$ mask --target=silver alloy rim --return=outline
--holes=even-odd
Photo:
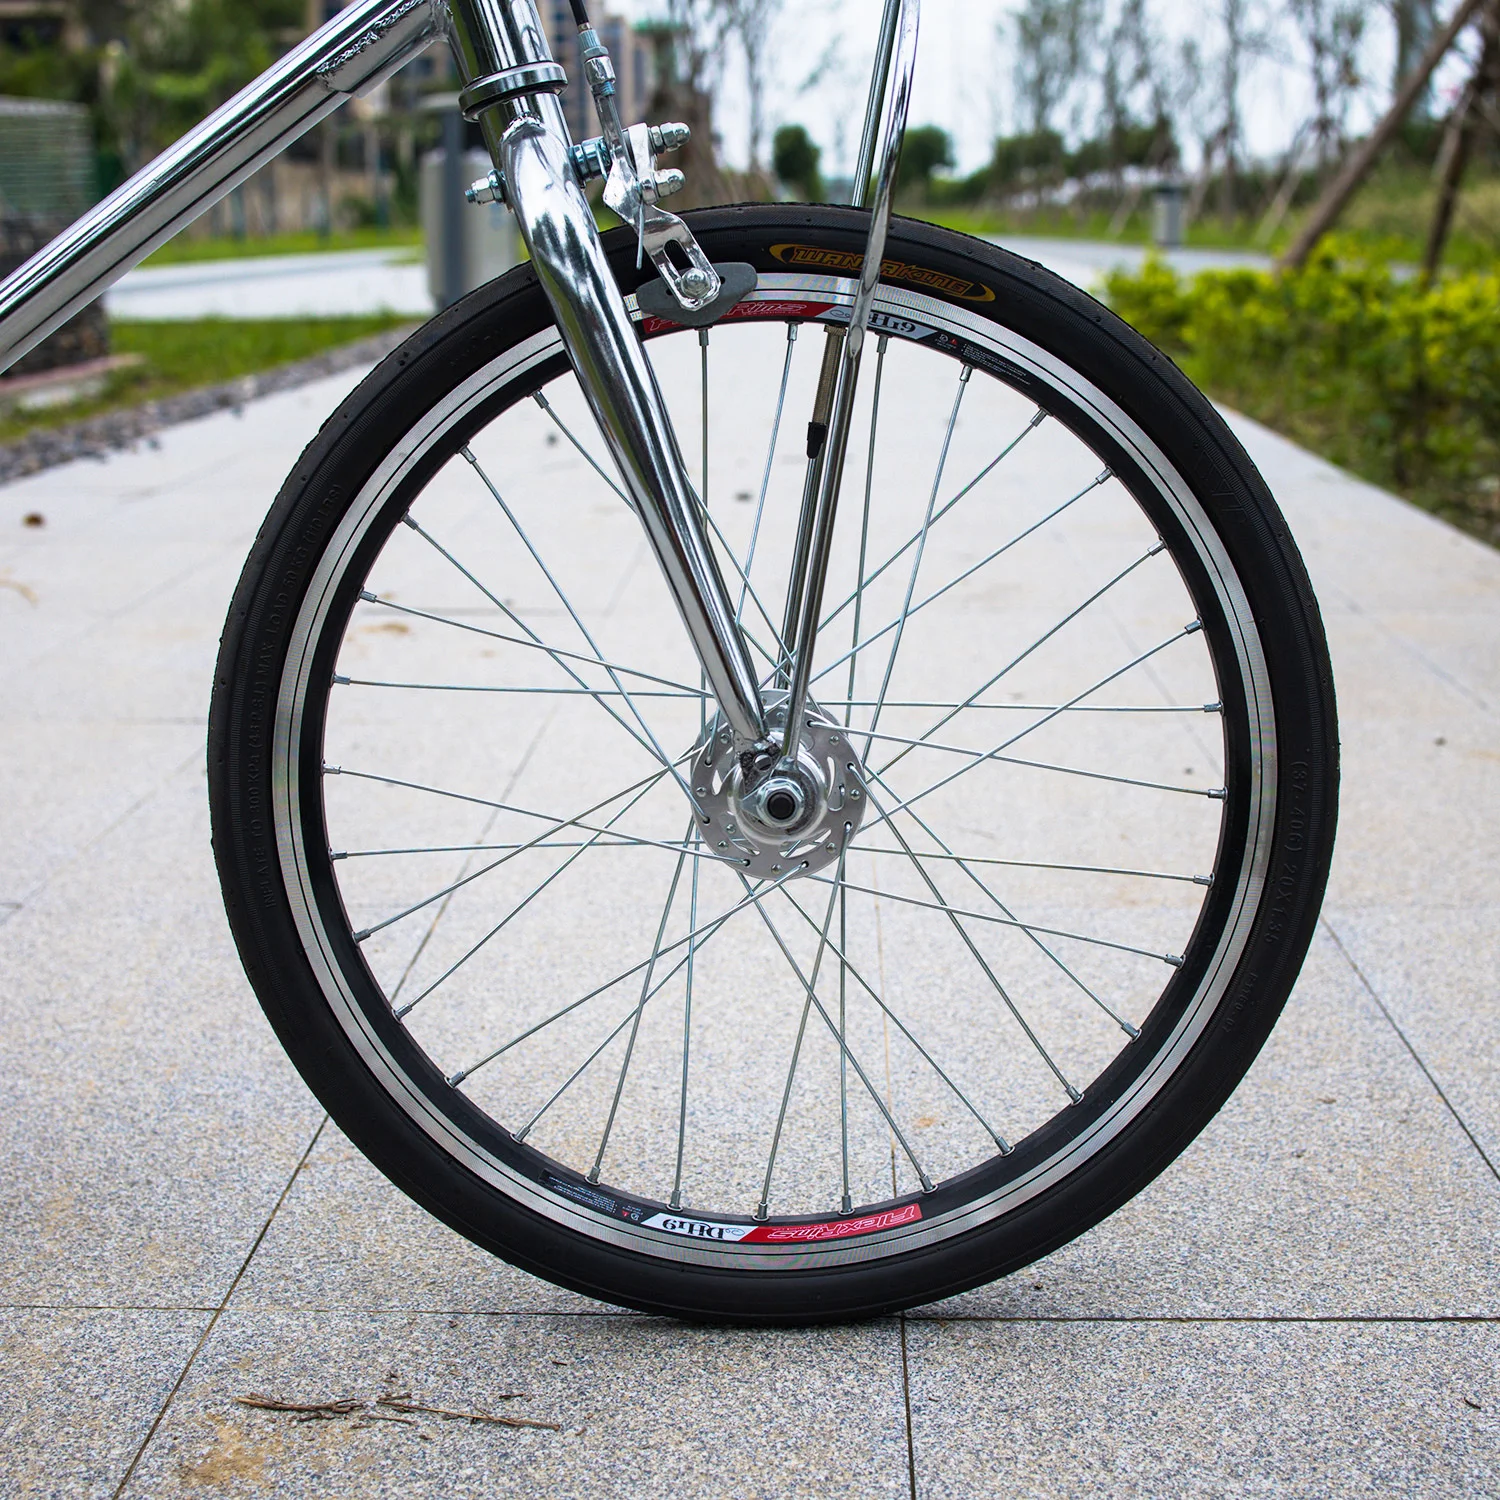
[[[387,1049],[346,979],[323,921],[301,829],[302,704],[321,687],[312,680],[313,658],[344,570],[398,486],[447,433],[493,393],[555,359],[561,344],[551,331],[538,334],[493,360],[437,404],[393,449],[352,503],[316,571],[298,615],[279,693],[273,761],[273,799],[279,863],[302,943],[332,1012],[390,1097],[445,1153],[524,1206],[574,1231],[630,1250],[685,1263],[742,1268],[829,1267],[906,1252],[960,1234],[1012,1211],[1072,1173],[1122,1131],[1158,1093],[1213,1017],[1242,954],[1265,880],[1277,774],[1274,721],[1264,660],[1248,602],[1214,530],[1182,479],[1156,445],[1115,403],[1046,351],[963,308],[884,285],[876,302],[876,328],[891,338],[908,338],[926,328],[994,356],[1012,370],[1054,391],[1114,438],[1173,511],[1207,573],[1231,631],[1247,708],[1250,738],[1248,832],[1229,911],[1202,979],[1169,1038],[1121,1095],[1093,1124],[1001,1188],[943,1214],[824,1244],[715,1242],[603,1217],[591,1207],[543,1189],[459,1128],[418,1088]],[[754,300],[772,305],[805,299],[845,308],[853,301],[848,282],[831,276],[764,274]]]

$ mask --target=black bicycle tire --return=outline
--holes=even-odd
[[[371,430],[390,431],[403,402],[412,410],[495,355],[497,328],[515,344],[551,324],[534,277],[524,266],[468,297],[423,327],[376,369],[330,418],[287,479],[248,558],[222,638],[210,720],[209,773],[215,852],[232,930],[246,970],[272,1025],[304,1077],[351,1139],[405,1192],[462,1234],[529,1271],[593,1296],[655,1312],[753,1322],[806,1322],[878,1314],[963,1290],[1019,1268],[1096,1224],[1160,1173],[1218,1110],[1254,1059],[1290,992],[1312,934],[1331,857],[1336,812],[1338,752],[1332,677],[1317,607],[1299,556],[1269,492],[1222,418],[1171,362],[1091,298],[1027,261],[933,226],[901,220],[893,224],[885,279],[895,284],[916,265],[927,277],[923,289],[983,286],[1006,327],[1032,339],[1096,382],[1170,454],[1204,506],[1251,597],[1270,673],[1284,777],[1271,842],[1272,873],[1236,974],[1211,1022],[1150,1105],[1084,1167],[1010,1214],[934,1247],[834,1271],[730,1272],[657,1263],[560,1230],[482,1183],[411,1126],[357,1056],[317,990],[276,874],[267,759],[277,670],[298,593],[367,466]],[[866,219],[852,210],[747,206],[700,212],[690,222],[713,258],[773,265],[771,244],[788,235],[851,248],[862,243]],[[628,291],[636,282],[633,239],[622,231],[606,238],[617,274]]]

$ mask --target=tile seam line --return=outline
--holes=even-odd
[[[1351,1325],[1404,1326],[1484,1326],[1500,1324],[1500,1314],[1364,1315],[1357,1314],[1305,1315],[1286,1314],[1246,1315],[1146,1315],[1112,1314],[1089,1315],[1003,1314],[942,1314],[917,1312],[907,1314],[909,1321],[925,1323],[1093,1324],[1218,1325],[1252,1325],[1347,1326]]]
[[[307,1145],[300,1155],[229,1285],[218,1307],[213,1310],[201,1334],[158,1410],[113,1494],[112,1500],[120,1499],[189,1373],[244,1276],[297,1178],[329,1122],[326,1112],[321,1118]]]
[[[115,818],[49,871],[16,903],[7,902],[7,918],[25,910],[44,894],[54,881],[128,821],[147,804],[156,799],[171,782],[206,754],[206,746],[199,746],[158,779]]]
[[[1493,1176],[1500,1183],[1500,1167],[1489,1155],[1463,1116],[1454,1104],[1372,983],[1340,937],[1325,913],[1318,920],[1329,935],[1342,956],[1442,1102]]]
[[[28,1311],[73,1313],[118,1312],[178,1313],[212,1313],[217,1309],[212,1305],[130,1303],[7,1302],[0,1299],[0,1312],[24,1312]]]
[[[900,1360],[905,1434],[908,1469],[908,1489],[910,1500],[917,1500],[917,1481],[916,1477],[910,1384],[910,1374],[907,1339],[907,1313],[903,1310],[898,1317]]]

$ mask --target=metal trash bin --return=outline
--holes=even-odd
[[[1184,208],[1185,192],[1181,183],[1169,181],[1160,183],[1154,188],[1153,217],[1153,241],[1159,248],[1174,248],[1182,245],[1184,232]]]
[[[475,148],[463,152],[461,172],[451,179],[447,171],[447,151],[440,149],[423,156],[420,166],[419,194],[420,216],[425,240],[428,288],[439,309],[514,266],[521,259],[518,233],[513,214],[500,203],[473,206],[462,199],[462,189],[488,173],[492,164],[485,150]],[[456,230],[459,253],[450,259],[447,238]],[[460,183],[456,205],[451,201],[454,180]]]

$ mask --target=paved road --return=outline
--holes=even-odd
[[[406,1202],[326,1123],[265,1026],[229,943],[209,856],[203,763],[204,718],[217,633],[239,564],[291,459],[354,377],[349,374],[163,433],[159,449],[56,470],[0,490],[0,1161],[0,1490],[12,1495],[112,1495],[129,1470],[125,1494],[891,1496],[1500,1494],[1500,749],[1500,556],[1242,420],[1237,427],[1281,498],[1323,598],[1340,687],[1347,764],[1342,835],[1326,917],[1285,1018],[1244,1086],[1173,1170],[1112,1219],[1019,1277],[903,1319],[807,1333],[699,1329],[620,1314],[541,1284],[488,1259]],[[292,1421],[233,1404],[247,1390],[329,1397],[372,1392],[389,1380],[468,1409],[518,1388],[565,1432]]]
[[[289,316],[345,316],[389,312],[426,316],[433,311],[423,263],[412,258],[420,252],[406,248],[258,257],[140,268],[128,273],[105,297],[110,315],[127,319],[253,318]]]

